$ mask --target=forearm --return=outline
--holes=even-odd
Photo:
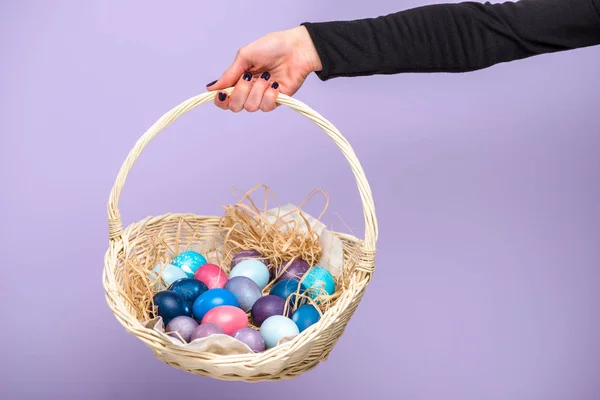
[[[590,46],[600,44],[600,0],[523,0],[497,4],[469,2],[454,4],[439,4],[415,8],[385,16],[352,21],[340,21],[320,23],[305,23],[321,60],[322,68],[317,74],[323,80],[341,76],[353,76],[410,72],[465,72],[484,68],[497,64],[541,54]]]

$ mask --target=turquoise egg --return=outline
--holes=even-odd
[[[328,295],[333,295],[335,291],[336,287],[334,279],[330,272],[323,268],[315,266],[306,273],[302,282],[306,288],[306,292],[313,300],[319,296]]]
[[[295,322],[298,327],[300,332],[302,332],[320,320],[320,316],[319,311],[312,305],[308,304],[299,307],[292,315],[291,319]]]
[[[193,251],[186,251],[179,254],[172,260],[171,264],[181,269],[189,278],[193,278],[195,273],[199,268],[207,263],[206,258],[201,254],[197,252]]]
[[[261,290],[265,288],[269,281],[270,277],[270,273],[267,266],[262,262],[256,259],[245,259],[237,264],[231,271],[229,275],[229,279],[239,276],[244,276],[251,279],[258,285]]]
[[[184,271],[177,267],[171,264],[158,264],[153,267],[152,271],[148,271],[148,276],[152,281],[156,281],[155,284],[155,289],[160,291],[165,289],[173,283],[178,280],[184,278],[188,278]],[[166,284],[166,285],[159,279],[161,278]]]

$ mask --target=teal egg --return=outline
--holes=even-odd
[[[320,316],[319,311],[312,305],[308,304],[299,307],[292,315],[291,320],[295,322],[298,327],[300,332],[302,332],[320,320]]]
[[[184,271],[177,267],[171,264],[156,264],[152,270],[148,272],[148,276],[152,281],[156,281],[155,284],[155,289],[159,291],[165,289],[173,283],[178,280],[184,278],[188,278]],[[166,284],[166,285],[159,279],[161,278]]]
[[[172,261],[171,264],[181,269],[189,278],[193,278],[195,273],[199,268],[207,263],[206,258],[201,254],[197,252],[193,251],[185,251],[176,256]]]
[[[306,294],[313,299],[317,298],[318,296],[329,295],[333,295],[335,291],[336,287],[334,279],[330,272],[323,268],[316,266],[308,271],[305,275],[303,281],[302,281],[306,288]]]

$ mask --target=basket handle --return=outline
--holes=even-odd
[[[300,101],[280,93],[276,101],[280,104],[287,106],[308,118],[321,128],[337,145],[348,161],[356,179],[362,203],[365,222],[364,250],[374,253],[378,234],[378,227],[371,189],[361,165],[347,139],[339,132],[335,126],[318,113]],[[183,102],[166,113],[145,132],[142,137],[138,140],[121,167],[115,182],[112,188],[108,204],[109,239],[113,241],[121,239],[122,234],[122,223],[118,206],[120,194],[129,172],[144,149],[155,136],[180,116],[201,104],[211,101],[215,98],[217,91],[202,93]],[[229,94],[233,91],[233,87],[222,90]]]

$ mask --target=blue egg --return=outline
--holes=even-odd
[[[192,278],[197,270],[203,265],[205,265],[207,262],[206,258],[201,254],[197,252],[193,251],[186,251],[181,253],[174,258],[171,263],[175,266],[179,268],[186,273],[187,277]]]
[[[186,306],[186,303],[181,296],[173,291],[161,291],[153,296],[153,300],[155,308],[156,314],[162,318],[165,326],[174,318],[180,316],[190,316],[189,310]]]
[[[315,266],[306,273],[302,281],[306,288],[307,293],[313,300],[319,296],[328,295],[333,295],[336,288],[334,279],[330,272],[323,268]]]
[[[208,290],[207,286],[202,282],[196,279],[195,278],[187,278],[180,279],[172,283],[168,290],[171,290],[179,294],[186,302],[191,308],[196,299],[203,293]]]
[[[306,286],[302,283],[297,280],[293,279],[286,279],[278,282],[272,287],[269,293],[270,295],[274,295],[282,298],[285,300],[289,300],[292,306],[296,303],[296,293],[302,294],[306,291]]]
[[[238,301],[234,294],[227,290],[220,288],[213,288],[215,289],[210,289],[201,294],[194,302],[192,308],[192,312],[193,316],[197,321],[201,321],[205,314],[212,309],[219,306],[230,306],[239,307]]]
[[[244,276],[251,279],[258,285],[261,290],[265,288],[269,281],[270,277],[270,273],[268,267],[262,262],[256,259],[245,259],[237,264],[231,271],[229,275],[229,279],[239,276]]]
[[[152,281],[156,281],[155,286],[155,290],[163,290],[177,280],[182,278],[186,278],[188,276],[181,269],[173,265],[169,264],[158,264],[153,267],[152,271],[149,271],[147,275]]]
[[[312,305],[308,304],[299,307],[291,316],[292,321],[294,321],[298,327],[299,331],[302,332],[309,327],[316,323],[320,320],[320,316],[319,311]]]
[[[252,308],[254,304],[262,295],[262,291],[254,281],[249,278],[243,276],[239,276],[231,279],[225,284],[224,288],[234,294],[238,300],[239,306],[241,309],[247,312]]]

